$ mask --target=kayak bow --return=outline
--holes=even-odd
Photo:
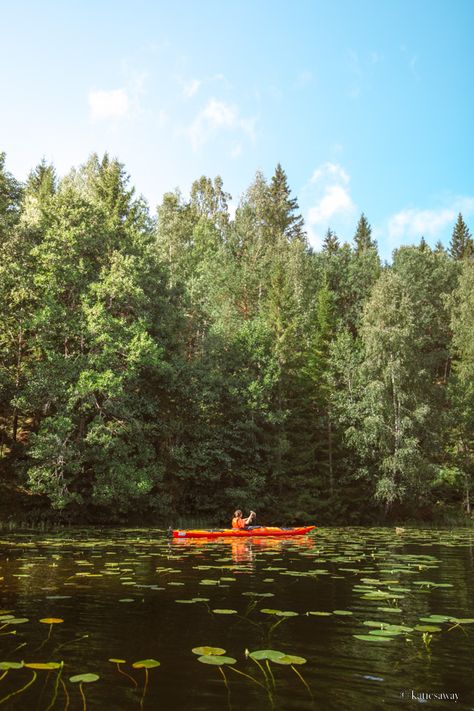
[[[172,538],[209,538],[230,537],[230,538],[271,536],[276,537],[282,537],[300,535],[306,534],[315,528],[314,524],[309,526],[295,527],[290,528],[259,526],[246,529],[204,529],[182,530],[172,530]]]

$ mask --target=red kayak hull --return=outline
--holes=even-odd
[[[234,538],[271,536],[274,537],[283,537],[299,535],[304,535],[314,529],[314,525],[309,526],[295,527],[290,528],[270,527],[254,527],[250,529],[232,529],[208,530],[204,529],[186,530],[172,530],[173,538],[216,538],[225,537]]]

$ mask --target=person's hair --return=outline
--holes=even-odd
[[[235,511],[234,516],[236,517],[240,515],[242,516],[242,511],[239,509]]]

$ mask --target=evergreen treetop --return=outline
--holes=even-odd
[[[356,253],[358,254],[372,248],[376,248],[376,242],[371,238],[372,231],[371,227],[364,213],[362,213],[359,220],[354,238]]]
[[[474,242],[470,232],[463,218],[461,213],[459,213],[457,221],[453,231],[449,249],[451,255],[455,260],[470,259],[474,258]]]

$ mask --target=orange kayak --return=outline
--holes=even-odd
[[[308,526],[284,528],[280,527],[251,527],[247,529],[205,529],[183,530],[172,530],[172,538],[210,538],[229,537],[231,538],[273,536],[282,537],[300,535],[306,534],[316,527],[313,525]]]

